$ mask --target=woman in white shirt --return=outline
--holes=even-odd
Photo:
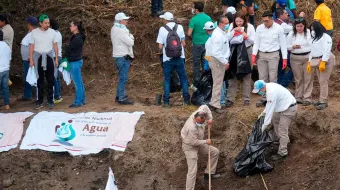
[[[248,55],[249,63],[252,67],[251,61],[252,49],[254,43],[255,37],[255,30],[254,26],[248,23],[245,15],[241,12],[237,12],[234,18],[234,22],[230,25],[229,32],[231,32],[234,28],[234,26],[238,27],[243,30],[243,35]],[[238,81],[235,76],[233,79],[228,80],[229,86],[227,94],[227,98],[226,107],[231,107],[234,103],[238,87]],[[247,106],[250,104],[251,84],[251,73],[250,73],[243,78],[243,93],[244,105]]]
[[[287,37],[287,47],[291,52],[290,61],[295,80],[295,97],[298,104],[309,105],[311,104],[311,96],[313,85],[312,75],[309,74],[306,69],[308,62],[311,49],[311,36],[310,31],[307,27],[306,19],[300,17],[294,20],[293,31],[290,32]]]
[[[320,90],[320,94],[319,101],[313,105],[315,105],[316,109],[321,110],[328,107],[328,82],[335,63],[335,56],[331,53],[332,45],[332,39],[326,32],[326,30],[320,22],[314,21],[310,26],[312,41],[311,48],[311,52],[309,57],[309,61],[307,67],[307,72],[313,75],[315,69],[319,80]]]

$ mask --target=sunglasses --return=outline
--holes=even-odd
[[[306,20],[303,18],[296,18],[294,21],[298,23],[300,23]]]

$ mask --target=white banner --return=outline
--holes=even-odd
[[[48,151],[61,152],[66,151],[73,155],[82,155],[86,154],[97,153],[106,148],[122,151],[124,151],[128,142],[132,140],[136,124],[144,112],[136,112],[132,113],[122,112],[114,112],[100,113],[92,112],[86,113],[70,114],[62,112],[41,112],[33,118],[26,132],[26,134],[22,142],[20,149],[40,149]]]
[[[6,114],[0,113],[0,152],[7,151],[11,149],[16,148],[21,139],[23,132],[23,122],[24,122],[26,118],[27,118],[34,114],[30,112],[19,112],[15,113],[8,113]]]

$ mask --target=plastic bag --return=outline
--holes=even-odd
[[[170,90],[171,94],[173,92],[180,92],[181,90],[181,85],[178,73],[174,70],[172,73],[171,77],[170,86]]]
[[[109,175],[108,180],[106,185],[105,190],[118,190],[118,188],[115,182],[114,174],[113,173],[111,167],[109,169]]]
[[[37,75],[35,71],[35,68],[34,67],[30,67],[28,70],[27,77],[26,76],[26,81],[32,86],[37,86]]]
[[[230,43],[231,45],[236,44],[241,44],[242,43],[244,39],[243,35],[237,35],[239,36],[235,36],[231,39]]]
[[[235,159],[234,166],[234,170],[236,174],[243,177],[254,174],[259,173],[263,173],[271,171],[274,168],[266,162],[264,152],[268,146],[272,144],[273,141],[271,135],[267,130],[262,133],[261,128],[264,121],[264,116],[260,117],[257,121],[253,127],[252,131],[248,138],[247,142],[245,146]]]
[[[192,96],[191,101],[192,104],[197,106],[209,104],[212,94],[213,81],[211,71],[207,71],[205,72],[204,72],[200,78],[200,79],[197,86],[196,85],[197,91],[194,92]]]

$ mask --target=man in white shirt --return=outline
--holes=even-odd
[[[115,21],[113,26],[111,30],[111,38],[113,49],[113,55],[119,75],[115,101],[122,105],[132,105],[133,101],[129,100],[127,95],[125,94],[126,90],[126,84],[128,80],[128,74],[130,69],[131,63],[134,57],[132,48],[134,45],[134,37],[129,31],[127,27],[129,17],[128,17],[122,12],[115,14]]]
[[[211,69],[213,80],[213,85],[212,96],[209,105],[210,109],[218,113],[222,113],[220,101],[221,97],[221,90],[223,83],[225,71],[229,69],[229,60],[230,54],[229,41],[233,36],[235,31],[241,29],[236,29],[233,31],[228,33],[225,31],[226,27],[229,27],[229,22],[227,16],[220,16],[217,21],[218,27],[214,30],[210,39],[211,49],[208,53],[210,57],[209,66]]]
[[[30,64],[29,61],[29,50],[31,34],[31,31],[37,28],[39,24],[38,20],[36,17],[30,16],[24,19],[27,22],[27,26],[28,32],[21,42],[21,54],[23,62],[24,68],[24,82],[25,80],[24,87],[24,92],[23,97],[18,100],[20,101],[31,101],[32,99],[32,87],[27,81],[26,83],[26,79]]]
[[[4,33],[0,30],[0,87],[1,93],[3,97],[4,101],[4,109],[9,110],[10,108],[9,103],[10,105],[9,92],[9,84],[8,86],[9,80],[9,72],[11,57],[11,53],[12,53],[10,48],[3,40]]]
[[[289,128],[293,120],[295,119],[297,111],[296,100],[294,97],[287,89],[276,83],[266,83],[262,80],[259,80],[254,83],[253,93],[256,93],[262,96],[266,96],[267,103],[265,109],[259,116],[260,117],[265,116],[264,122],[262,127],[262,131],[266,130],[271,123],[273,124],[275,133],[279,139],[279,143],[280,143],[277,155],[273,155],[271,159],[276,160],[282,159],[288,156],[287,144],[291,141],[289,139],[288,132]]]
[[[3,32],[4,34],[3,38],[5,39],[2,41],[6,42],[10,47],[12,51],[13,40],[14,38],[14,31],[10,24],[9,25],[8,16],[4,14],[1,14],[0,17],[0,28]]]
[[[38,76],[37,86],[38,90],[38,97],[36,103],[36,109],[38,110],[43,107],[44,91],[44,79],[46,76],[48,91],[47,99],[49,106],[49,108],[52,109],[54,108],[53,96],[53,84],[58,65],[58,57],[56,56],[54,61],[53,57],[54,57],[52,52],[54,51],[55,55],[58,55],[58,47],[56,33],[53,29],[50,28],[50,22],[49,18],[46,14],[42,14],[39,18],[40,27],[36,29],[32,30],[31,34],[30,45],[30,56],[29,54],[30,62],[30,66],[35,68],[36,72]]]
[[[287,49],[286,38],[282,27],[274,22],[273,18],[273,14],[269,11],[265,11],[263,15],[262,14],[262,19],[264,23],[258,26],[256,30],[256,34],[255,39],[252,56],[252,64],[256,66],[256,57],[258,57],[257,64],[258,69],[259,73],[259,79],[268,82],[277,82],[278,64],[279,66],[280,55],[279,51],[281,50],[283,61],[282,69],[285,69],[287,65]],[[262,98],[262,100],[256,104],[259,107],[265,105],[265,98]]]
[[[175,69],[179,76],[184,100],[184,105],[190,105],[190,97],[188,87],[188,79],[186,73],[184,62],[185,55],[184,52],[184,48],[186,44],[185,41],[185,35],[184,31],[183,26],[174,22],[174,17],[172,13],[167,12],[160,16],[160,17],[165,25],[160,28],[158,34],[157,41],[159,49],[163,52],[163,63],[164,85],[164,90],[163,99],[164,107],[169,108],[170,106],[170,83],[172,71]],[[169,35],[168,39],[169,30],[173,35]],[[171,41],[171,44],[168,44],[167,41]]]

